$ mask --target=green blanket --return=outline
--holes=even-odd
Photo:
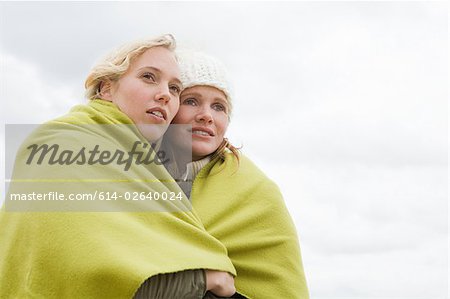
[[[235,283],[238,292],[254,299],[274,298],[305,299],[309,297],[301,259],[299,244],[296,230],[277,186],[269,179],[249,160],[245,156],[241,156],[240,165],[237,167],[236,158],[228,152],[224,162],[216,160],[212,161],[201,170],[194,182],[191,197],[193,205],[207,231],[222,242],[226,247],[237,272]]]
[[[50,202],[28,201],[13,203],[12,208],[16,210],[30,208],[34,211],[8,212],[8,199],[0,214],[0,298],[131,298],[142,282],[153,275],[190,269],[214,269],[236,273],[223,244],[207,232],[195,211],[189,209],[189,203],[185,200],[157,204],[163,208],[171,207],[173,212],[123,212],[131,203],[123,200],[111,207],[102,202],[95,206],[90,202]],[[50,122],[33,133],[25,142],[17,156],[12,180],[18,183],[10,186],[9,194],[25,190],[29,192],[37,188],[50,189],[44,182],[62,192],[67,188],[92,194],[101,187],[123,194],[131,191],[130,186],[144,192],[180,192],[178,186],[171,179],[163,166],[154,164],[134,166],[125,171],[124,165],[66,165],[43,163],[32,167],[24,162],[30,157],[27,145],[59,143],[62,147],[79,148],[83,142],[100,144],[104,148],[128,151],[135,140],[145,141],[135,127],[112,133],[98,128],[97,124],[131,124],[131,120],[108,101],[95,100],[86,105],[77,106],[66,115]],[[113,212],[98,212],[99,209],[112,207]],[[139,202],[136,207],[146,208],[147,201]],[[92,206],[96,212],[81,212]],[[36,212],[42,206],[51,211]]]

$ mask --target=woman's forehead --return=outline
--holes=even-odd
[[[215,87],[206,85],[196,85],[198,86],[189,87],[183,90],[182,95],[181,93],[182,96],[191,95],[195,95],[199,97],[206,98],[218,98],[224,101],[227,101],[227,97],[223,91]]]
[[[141,69],[146,67],[155,69],[161,72],[166,72],[170,74],[178,79],[180,78],[180,70],[177,62],[175,56],[174,52],[164,47],[154,47],[147,50],[143,53],[135,58],[130,65],[130,69]]]

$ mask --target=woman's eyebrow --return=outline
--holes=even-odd
[[[158,73],[161,73],[162,72],[159,68],[151,66],[144,66],[138,69],[139,71],[142,70],[146,69],[150,69]]]
[[[147,69],[150,69],[157,73],[158,73],[158,75],[162,73],[162,72],[159,68],[151,66],[144,66],[138,69],[138,71],[139,71]],[[180,79],[175,77],[176,78],[172,78],[171,81],[175,81],[175,83],[180,84],[182,87],[182,83]]]
[[[182,88],[183,86],[181,80],[177,78],[173,78],[172,80],[177,84],[179,84]]]
[[[194,96],[200,98],[202,97],[200,93],[194,92],[187,92],[183,94],[183,97],[192,96]]]
[[[221,97],[217,97],[213,99],[216,101],[221,102],[225,104],[229,103],[226,101],[228,100],[226,100]]]

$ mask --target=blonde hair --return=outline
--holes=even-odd
[[[117,81],[128,69],[132,61],[149,49],[155,47],[164,47],[174,52],[176,45],[175,38],[170,34],[166,34],[156,38],[141,40],[129,43],[122,46],[113,51],[102,60],[96,63],[85,80],[85,95],[87,99],[91,100],[96,98],[100,98],[100,93],[102,82],[108,81]]]
[[[234,146],[229,142],[227,138],[226,139],[225,137],[219,146],[214,153],[211,154],[211,159],[214,159],[218,157],[220,160],[224,161],[225,159],[225,155],[227,151],[227,149],[234,155],[237,160],[238,166],[240,163],[240,148],[238,148]]]

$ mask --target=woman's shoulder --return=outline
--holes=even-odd
[[[246,155],[241,152],[239,152],[238,157],[236,156],[231,152],[227,152],[226,154],[225,152],[225,163],[230,164],[238,164],[239,168],[241,168],[244,170],[253,170],[261,172],[263,171]]]
[[[103,100],[97,99],[99,100],[91,100],[85,104],[79,104],[72,107],[66,114],[47,122],[47,124],[61,124],[59,125],[67,124],[71,125],[90,124],[88,125],[97,124],[132,124],[132,121],[124,114],[119,110],[117,106],[112,103]]]
[[[274,181],[259,167],[255,163],[251,158],[241,153],[239,155],[239,160],[233,153],[226,153],[224,161],[220,164],[220,168],[212,169],[216,173],[212,176],[207,176],[210,180],[216,182],[210,186],[225,185],[228,191],[227,192],[244,195],[250,199],[259,198],[257,202],[266,202],[272,205],[277,205],[283,203],[283,199],[278,184]],[[215,166],[219,165],[217,162]]]
[[[51,145],[56,144],[61,147],[70,148],[77,148],[82,145],[88,148],[95,148],[96,145],[102,145],[106,148],[112,150],[118,146],[117,143],[121,141],[124,142],[130,140],[131,144],[135,141],[140,140],[135,126],[127,124],[128,118],[123,117],[121,112],[111,103],[101,100],[95,100],[85,104],[80,104],[72,107],[66,114],[45,122],[35,127],[24,137],[24,141],[20,147],[21,150],[32,144],[40,145],[45,144]]]
[[[252,182],[261,181],[273,183],[273,181],[264,173],[262,169],[255,164],[248,156],[242,153],[239,153],[239,159],[232,153],[225,153],[224,168],[228,174],[235,176],[246,181],[254,181]]]

